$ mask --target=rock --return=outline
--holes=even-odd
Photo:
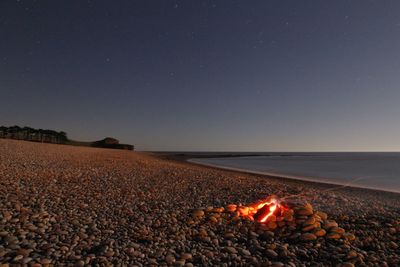
[[[235,237],[234,233],[230,232],[226,233],[225,233],[224,237],[228,239],[231,239]]]
[[[165,257],[165,262],[170,265],[174,263],[175,263],[176,260],[174,256],[170,254]]]
[[[192,217],[199,218],[203,217],[205,213],[204,212],[204,211],[200,209],[196,209],[198,210],[193,211],[192,215],[194,216]]]
[[[290,236],[288,237],[291,239],[296,239],[302,236],[302,234],[297,232],[295,233],[294,233]]]
[[[332,227],[328,230],[331,232],[334,232],[340,234],[346,233],[344,232],[346,231],[342,228],[338,227]]]
[[[226,247],[225,249],[228,253],[233,254],[237,254],[238,253],[236,249],[233,247]]]
[[[275,232],[269,231],[264,231],[260,236],[261,239],[264,240],[269,240],[273,238],[275,234],[273,233]]]
[[[305,233],[301,235],[301,239],[305,241],[312,241],[317,239],[317,236],[311,233]]]
[[[192,258],[192,254],[188,253],[183,253],[180,258],[186,260],[191,260]]]
[[[209,221],[213,223],[217,223],[218,221],[218,219],[213,216],[210,216],[209,219]]]
[[[338,227],[338,225],[336,221],[332,220],[325,220],[323,224],[323,228],[327,230],[328,230],[333,227]]]
[[[10,234],[6,231],[0,231],[0,237],[5,237],[9,235]]]
[[[355,240],[355,235],[350,233],[344,233],[343,236],[345,238],[348,240],[352,241]]]
[[[51,260],[49,259],[43,258],[45,259],[41,259],[40,263],[44,265],[47,265],[51,263]]]
[[[201,238],[208,237],[208,234],[206,230],[204,229],[200,229],[199,233],[198,234],[199,237]]]
[[[83,260],[79,260],[76,264],[76,266],[81,267],[82,267],[86,264],[85,263]]]
[[[283,214],[283,216],[286,221],[291,221],[293,220],[294,210],[292,209],[287,209],[289,210],[285,210]]]
[[[312,206],[308,203],[306,203],[303,207],[299,208],[296,212],[297,215],[304,216],[308,216],[313,214],[313,210]]]
[[[213,206],[209,206],[204,210],[207,212],[212,212],[214,208]]]
[[[240,206],[239,208],[238,206],[238,210],[242,217],[243,216],[247,216],[249,212],[249,207],[244,206]]]
[[[327,240],[328,239],[340,239],[341,237],[341,235],[337,233],[333,232],[329,233],[326,235]]]
[[[278,257],[278,253],[271,249],[266,249],[265,251],[265,255],[269,258],[274,258]]]
[[[181,267],[179,266],[184,266],[185,264],[185,260],[177,260],[174,265],[174,266]]]
[[[31,257],[27,257],[23,259],[22,262],[22,263],[26,264],[32,261],[32,258]]]
[[[273,230],[277,228],[277,225],[275,221],[271,220],[267,223],[268,229]]]
[[[18,255],[22,255],[24,257],[28,257],[32,250],[30,249],[19,249],[17,252]]]
[[[216,207],[218,208],[214,208],[213,211],[213,212],[217,213],[221,213],[225,210],[224,209],[223,207]]]
[[[204,253],[204,255],[208,258],[213,258],[214,257],[214,253],[212,251],[206,250]]]
[[[303,226],[306,226],[313,225],[316,221],[314,217],[310,217],[310,218],[306,220],[303,224]]]
[[[13,261],[16,262],[21,260],[25,257],[22,255],[16,255],[18,256],[14,257]]]
[[[227,205],[226,209],[228,210],[226,211],[232,212],[236,211],[237,205],[233,204],[229,204],[230,205]]]
[[[323,221],[327,220],[328,217],[326,213],[319,211],[318,211],[314,214],[316,215],[322,219]]]
[[[356,251],[352,250],[350,251],[349,252],[347,255],[348,260],[349,259],[355,258],[359,255],[358,254]]]
[[[315,235],[318,237],[321,237],[326,235],[326,231],[324,229],[318,228],[314,230],[313,233]]]
[[[302,216],[306,216],[314,214],[313,213],[312,211],[305,209],[300,209],[295,213]]]
[[[390,248],[395,249],[399,248],[399,245],[392,241],[390,241],[389,244]]]
[[[315,222],[314,224],[310,225],[308,225],[302,228],[302,231],[307,232],[312,230],[316,228],[319,228],[320,226],[319,222]]]
[[[245,256],[250,256],[251,254],[249,250],[244,249],[240,249],[240,254],[244,255]]]
[[[110,258],[111,257],[116,253],[112,250],[108,250],[105,254],[105,256]]]

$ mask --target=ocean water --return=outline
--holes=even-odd
[[[220,155],[216,158],[198,158],[190,159],[189,161],[202,164],[252,172],[305,180],[367,188],[396,192],[400,192],[400,153],[259,153],[256,155],[240,157],[240,154],[235,154],[235,157],[224,157]]]

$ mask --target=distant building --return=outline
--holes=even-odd
[[[99,141],[93,142],[92,146],[95,147],[107,148],[118,149],[130,150],[134,150],[134,146],[133,145],[125,144],[120,144],[118,140],[110,137],[108,137],[104,139]]]

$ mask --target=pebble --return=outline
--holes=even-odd
[[[355,240],[356,238],[354,234],[348,233],[344,233],[343,236],[347,239],[351,241]]]
[[[346,231],[342,228],[338,227],[331,227],[329,230],[330,232],[334,232],[340,234],[344,234],[345,232]]]
[[[232,204],[230,204],[226,206],[227,210],[227,211],[232,212],[234,212],[236,210],[237,206],[238,205]]]
[[[184,266],[185,264],[185,260],[177,260],[174,265],[177,266]]]
[[[180,258],[184,260],[191,260],[192,258],[192,254],[188,253],[183,253]]]
[[[174,263],[176,260],[174,256],[172,255],[167,255],[165,258],[165,262],[170,265]]]
[[[46,265],[51,263],[51,260],[49,259],[42,259],[40,262],[41,264]]]
[[[226,251],[232,254],[237,254],[238,253],[236,249],[233,247],[226,247],[226,249],[225,247]]]
[[[301,235],[301,239],[307,241],[312,241],[317,239],[317,236],[311,233],[305,233]]]
[[[267,249],[266,248],[265,253],[268,258],[274,258],[278,257],[278,253],[271,249]]]
[[[280,262],[273,262],[271,266],[272,267],[281,267],[285,266],[284,263]]]
[[[348,252],[347,257],[347,258],[352,259],[350,258],[354,258],[358,256],[358,253],[356,251],[352,250]]]
[[[196,210],[192,213],[194,217],[199,218],[203,217],[205,213],[204,212],[204,211],[199,209],[197,210]]]
[[[329,229],[333,227],[338,227],[338,225],[336,221],[330,220],[325,220],[323,226],[325,229]]]
[[[316,215],[322,219],[323,220],[327,220],[328,216],[325,212],[319,211],[318,211],[314,214]]]
[[[326,231],[324,229],[318,228],[319,229],[315,229],[313,232],[314,235],[318,237],[321,237],[326,235]]]
[[[66,262],[78,266],[108,266],[112,265],[135,266],[291,266],[326,266],[339,264],[354,264],[362,266],[400,266],[398,233],[400,232],[399,200],[394,196],[369,190],[367,195],[362,189],[342,189],[320,194],[328,186],[308,185],[295,181],[289,183],[195,166],[138,153],[20,142],[4,145],[5,140],[0,139],[0,195],[4,197],[0,204],[0,261],[5,264],[37,267],[50,265],[59,266]],[[277,212],[265,223],[251,221],[252,203],[275,193],[281,196],[303,193],[313,204],[304,204],[300,196],[281,213]]]
[[[240,249],[240,254],[244,255],[245,256],[250,256],[251,254],[252,253],[248,250],[244,249]]]
[[[337,233],[333,232],[329,233],[326,235],[327,240],[328,239],[340,239],[341,237],[341,235]]]
[[[21,260],[25,257],[23,255],[16,255],[18,256],[14,257],[15,258],[12,260],[16,262]]]

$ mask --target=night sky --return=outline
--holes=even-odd
[[[67,131],[70,138],[80,140],[97,140],[106,136],[113,136],[123,142],[134,144],[140,150],[275,151],[400,151],[400,1],[338,1],[248,1],[190,1],[147,0],[137,1],[5,1],[0,1],[0,125],[16,125]]]

